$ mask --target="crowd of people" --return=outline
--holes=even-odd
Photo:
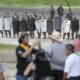
[[[17,68],[16,80],[28,80],[28,78],[32,78],[34,80],[67,80],[65,79],[70,80],[80,80],[80,32],[79,34],[77,38],[77,39],[74,40],[74,44],[68,43],[69,44],[64,44],[63,41],[62,36],[61,38],[60,32],[56,31],[54,31],[49,37],[49,38],[51,41],[51,43],[43,49],[41,43],[41,41],[37,40],[38,41],[33,41],[32,45],[29,45],[29,34],[27,33],[22,33],[20,37],[18,43],[19,41],[19,44],[16,49],[17,63],[16,69]],[[33,58],[33,55],[35,55],[35,58]],[[38,47],[35,47],[36,46]]]
[[[21,17],[21,19],[16,12],[15,14],[14,12],[13,16],[9,16],[11,15],[9,13],[5,13],[7,14],[3,17],[5,18],[0,18],[0,32],[3,38],[4,35],[3,34],[4,32],[7,38],[9,34],[9,37],[11,37],[13,33],[13,36],[15,38],[16,34],[18,38],[19,36],[19,34],[23,32],[29,32],[31,38],[34,38],[35,36],[35,31],[37,31],[38,37],[39,38],[41,38],[41,34],[42,32],[45,40],[46,38],[47,32],[49,36],[50,35],[51,35],[53,31],[56,31],[54,30],[61,32],[61,33],[63,37],[64,40],[67,33],[68,39],[70,39],[70,35],[71,33],[71,37],[72,39],[76,38],[79,30],[79,19],[77,19],[77,17],[71,15],[70,13],[64,14],[64,7],[63,9],[62,5],[60,5],[57,10],[57,16],[53,7],[54,6],[51,6],[49,16],[48,14],[48,18],[46,18],[45,13],[42,13],[39,15],[35,13],[34,13],[31,15],[30,15],[27,13],[23,14]],[[64,21],[63,19],[63,15],[65,15]],[[76,35],[76,36],[74,35],[75,33]],[[12,34],[11,32],[12,30]]]
[[[16,12],[12,18],[9,15],[9,13],[6,14],[8,15],[4,17],[4,21],[1,17],[0,20],[0,31],[2,35],[3,38],[4,34],[3,36],[3,30],[5,30],[5,34],[7,38],[9,33],[9,37],[11,38],[11,30],[13,26],[13,37],[15,38],[17,33],[17,37],[19,38],[18,43],[19,43],[16,48],[16,58],[17,62],[16,67],[17,71],[16,76],[16,80],[28,80],[29,78],[32,80],[80,80],[80,41],[79,24],[79,20],[69,14],[66,14],[65,18],[62,22],[62,19],[64,14],[64,10],[62,6],[61,4],[57,10],[58,14],[58,16],[55,16],[55,12],[53,7],[51,6],[50,12],[50,16],[49,19],[46,19],[44,13],[42,13],[38,18],[36,14],[34,14],[30,16],[25,16],[24,14],[20,20],[19,17]],[[32,45],[29,44],[29,37],[33,38],[35,37],[34,32],[36,30],[37,30],[38,36],[38,38],[41,38],[41,33],[43,33],[45,40],[46,38],[46,33],[50,34],[49,35],[49,39],[51,40],[51,43],[43,49],[42,45],[41,44],[42,41],[38,40],[33,41]],[[73,40],[75,37],[75,39],[72,45],[70,42],[69,44],[65,44],[63,43],[63,39],[65,39],[67,33],[68,39],[70,38],[70,32]],[[3,70],[1,64],[0,67],[0,80],[4,80]],[[63,36],[62,37],[61,32],[63,32]],[[74,37],[74,33],[76,32],[76,34]],[[19,32],[21,32],[20,36],[19,33]]]

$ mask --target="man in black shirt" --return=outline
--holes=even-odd
[[[19,44],[16,49],[17,63],[16,68],[17,66],[17,69],[16,80],[28,80],[28,76],[30,75],[31,71],[29,71],[28,75],[25,75],[24,73],[29,64],[32,62],[32,53],[36,53],[36,51],[38,50],[34,49],[34,45],[35,46],[39,43],[36,41],[35,40],[31,46],[29,44],[29,35],[27,33],[23,33],[23,35],[22,33],[19,39]]]

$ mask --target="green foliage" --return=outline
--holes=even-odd
[[[4,44],[0,44],[0,50],[11,50],[9,49],[13,50],[17,47],[14,45]]]
[[[46,5],[58,5],[63,4],[61,5],[67,6],[66,1],[67,0],[0,0],[0,4],[2,5],[3,4],[4,5],[13,6],[17,5],[16,6],[20,5],[21,6],[33,6]],[[80,0],[68,0],[68,2],[69,2],[71,6],[80,6]]]

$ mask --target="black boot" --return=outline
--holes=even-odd
[[[43,32],[44,38],[45,40],[46,38],[46,32]]]
[[[38,32],[38,40],[41,36],[41,33]]]

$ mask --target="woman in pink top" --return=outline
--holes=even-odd
[[[80,34],[79,32],[77,39],[74,40],[74,43],[75,51],[80,52]]]

